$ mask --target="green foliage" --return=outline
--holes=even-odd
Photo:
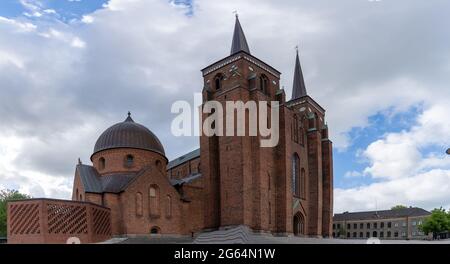
[[[446,212],[442,207],[440,209],[436,209],[432,210],[432,214],[426,218],[423,222],[419,227],[419,229],[423,232],[428,235],[430,233],[437,234],[443,232],[450,231],[450,212]]]
[[[340,237],[344,237],[345,239],[347,231],[345,227],[342,227],[339,229]]]
[[[393,210],[402,209],[406,209],[407,207],[408,206],[401,205],[397,205],[395,206],[394,206],[390,209]]]
[[[27,199],[32,198],[26,194],[22,194],[15,190],[0,190],[0,237],[3,237],[7,235],[6,233],[7,229],[7,203],[8,201],[17,200]]]

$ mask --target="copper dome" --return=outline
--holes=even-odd
[[[149,129],[142,125],[134,122],[129,113],[128,112],[128,117],[124,122],[118,123],[112,126],[105,131],[101,135],[96,142],[93,155],[101,151],[109,149],[124,148],[130,148],[147,150],[156,152],[161,154],[165,157],[165,152],[163,146],[159,140]]]

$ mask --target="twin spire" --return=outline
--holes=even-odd
[[[237,13],[236,15],[235,26],[234,31],[231,50],[231,55],[243,51],[251,55],[249,48],[245,35],[242,28]],[[300,63],[298,51],[298,47],[297,49],[296,60],[295,65],[293,85],[292,96],[291,100],[297,99],[307,95],[306,88]]]
[[[236,18],[234,32],[232,43],[231,52],[230,56],[241,51],[248,52],[246,53],[250,54],[250,51],[243,30],[239,21],[238,15],[236,13]]]
[[[298,49],[297,47],[296,58],[294,74],[293,87],[291,100],[294,100],[307,95],[306,88],[301,67],[299,57]]]

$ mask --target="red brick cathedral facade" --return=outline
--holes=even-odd
[[[147,234],[151,232],[165,234],[189,234],[204,230],[239,225],[245,225],[256,231],[278,234],[293,234],[315,236],[331,236],[333,187],[332,178],[332,144],[328,137],[328,128],[324,121],[325,110],[307,94],[297,53],[292,99],[286,102],[284,92],[280,87],[280,73],[268,64],[251,55],[246,39],[238,19],[236,19],[231,55],[209,66],[202,70],[204,79],[203,102],[214,100],[225,105],[225,101],[280,101],[280,143],[275,148],[263,148],[259,146],[260,136],[200,136],[200,148],[167,164],[163,147],[154,134],[139,136],[140,131],[133,131],[134,126],[140,127],[131,118],[108,129],[98,140],[92,159],[94,166],[79,165],[75,182],[73,199],[86,200],[111,208],[112,218],[112,229],[114,234]],[[99,179],[99,188],[91,192],[82,185],[90,173]],[[149,141],[148,146],[139,145],[145,140]],[[91,170],[87,174],[83,170]]]
[[[72,202],[57,201],[29,201],[24,204],[9,204],[9,233],[14,242],[64,242],[65,236],[79,232],[93,232],[92,236],[99,236],[97,230],[103,230],[101,234],[122,235],[143,235],[154,233],[165,235],[190,235],[207,230],[212,230],[244,224],[254,231],[281,235],[330,236],[332,231],[333,185],[332,144],[328,137],[328,130],[325,120],[325,110],[307,95],[298,55],[296,61],[292,98],[286,102],[284,90],[280,88],[280,72],[251,54],[240,23],[236,17],[231,55],[203,69],[204,85],[203,92],[203,103],[214,100],[225,105],[225,101],[279,101],[280,134],[278,146],[268,148],[260,146],[260,136],[200,136],[200,148],[170,162],[166,158],[164,148],[156,136],[145,127],[135,122],[130,116],[123,122],[114,125],[106,130],[97,141],[91,158],[92,166],[79,163],[76,168],[73,190]],[[47,221],[40,223],[40,227],[49,232],[37,232],[33,241],[20,232],[18,215],[24,215],[23,208],[29,208],[29,216],[38,214]],[[110,211],[110,221],[94,212],[86,217],[86,205],[92,203]],[[42,233],[54,235],[48,239],[37,236]],[[79,224],[85,217],[86,227]],[[71,212],[58,215],[52,212]]]

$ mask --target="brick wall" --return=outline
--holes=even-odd
[[[158,166],[161,171],[166,172],[166,167],[162,164],[167,164],[167,159],[163,156],[158,153],[146,150],[135,149],[125,148],[119,148],[117,149],[112,149],[99,152],[93,155],[91,159],[93,163],[93,165],[101,175],[116,173],[137,172],[147,166],[152,165],[156,165],[158,160],[160,165]],[[134,159],[133,160],[133,165],[129,168],[125,163],[127,155],[132,155]],[[105,158],[105,168],[101,170],[100,162],[100,158]]]
[[[111,236],[111,228],[110,209],[87,202],[79,202],[50,199],[30,199],[20,201],[8,202],[8,217],[7,221],[8,243],[14,244],[33,243],[66,243],[69,237],[77,237],[81,243],[93,243],[108,240]]]

